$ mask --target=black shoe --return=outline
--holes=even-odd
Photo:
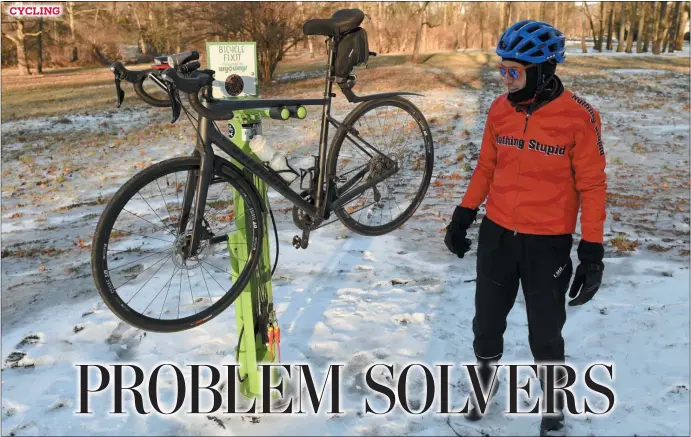
[[[565,429],[564,416],[563,412],[559,412],[558,415],[543,415],[540,426],[540,436],[565,436]]]
[[[480,409],[477,405],[475,398],[472,395],[470,399],[470,404],[469,411],[464,416],[467,420],[472,421],[476,421],[480,420],[483,416]],[[499,388],[500,383],[498,378],[495,383],[492,391],[487,402],[487,405],[485,409],[485,414],[487,413],[490,403],[497,392]]]

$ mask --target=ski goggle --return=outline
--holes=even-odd
[[[499,63],[498,68],[500,73],[502,77],[505,77],[508,73],[510,77],[514,79],[518,79],[520,73],[528,68],[532,67],[536,64],[531,64],[524,66],[513,66],[509,67]]]

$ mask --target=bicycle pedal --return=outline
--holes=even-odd
[[[292,243],[294,248],[299,249],[300,249],[302,242],[300,237],[296,235],[294,235]]]

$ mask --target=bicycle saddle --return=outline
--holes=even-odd
[[[311,19],[305,22],[303,26],[303,33],[306,35],[320,35],[332,37],[354,29],[360,25],[364,19],[364,13],[358,9],[344,9],[336,11],[330,19]]]

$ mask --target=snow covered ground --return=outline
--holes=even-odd
[[[270,191],[278,226],[281,257],[273,281],[274,300],[282,331],[281,360],[286,363],[309,363],[319,384],[329,364],[344,364],[341,401],[345,415],[241,415],[215,414],[138,415],[132,410],[131,396],[124,397],[127,414],[113,416],[110,394],[90,398],[91,415],[78,415],[77,364],[137,364],[148,372],[161,363],[174,363],[181,368],[193,363],[233,364],[237,335],[233,308],[194,330],[173,334],[145,332],[125,325],[105,307],[94,288],[89,261],[91,237],[105,200],[132,174],[152,162],[189,152],[191,130],[165,124],[170,114],[165,110],[104,112],[87,118],[35,119],[3,124],[2,252],[2,435],[429,435],[537,435],[538,416],[502,416],[508,377],[502,374],[503,386],[488,418],[472,424],[456,414],[436,414],[438,397],[429,414],[416,416],[397,411],[381,416],[364,414],[365,396],[380,410],[385,404],[364,386],[363,370],[376,363],[395,364],[471,364],[475,247],[463,261],[446,252],[442,233],[476,163],[487,107],[500,90],[497,76],[487,76],[485,89],[440,89],[412,99],[431,123],[435,141],[435,171],[427,197],[414,217],[400,230],[374,239],[355,235],[337,223],[312,233],[308,250],[295,250],[290,243],[296,232],[289,213],[277,212],[290,205]],[[616,404],[610,415],[568,417],[570,435],[689,435],[689,76],[687,72],[631,70],[561,76],[565,83],[601,111],[608,163],[609,190],[604,283],[598,295],[585,306],[567,309],[568,319],[564,332],[569,363],[580,369],[597,362],[614,363]],[[315,152],[319,114],[314,110],[304,122],[264,121],[264,136],[299,159]],[[531,363],[524,303],[521,293],[509,317],[505,343],[505,362]],[[452,370],[449,383],[451,412],[460,410],[471,388],[461,373]],[[411,371],[410,400],[419,402],[424,385],[421,372]],[[350,108],[340,98],[334,107],[335,118],[342,119]],[[161,404],[170,405],[175,392],[161,387]],[[602,396],[588,399],[598,412],[606,406]],[[158,121],[162,128],[146,127],[150,120]],[[469,236],[477,241],[477,225],[473,226]]]

